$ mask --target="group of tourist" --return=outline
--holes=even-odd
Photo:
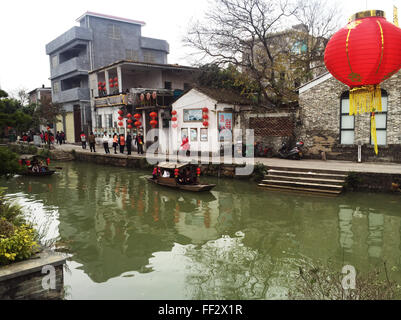
[[[144,140],[142,133],[132,136],[130,132],[127,133],[127,135],[114,133],[113,136],[109,135],[106,131],[102,138],[102,143],[106,154],[110,154],[110,147],[114,148],[114,154],[118,154],[117,149],[118,147],[120,154],[124,154],[126,148],[128,156],[132,154],[132,149],[133,143],[137,148],[138,154],[144,154],[143,148]],[[86,144],[88,139],[91,152],[96,152],[96,137],[92,131],[87,139],[86,135],[82,131],[80,137],[83,149],[86,149]]]
[[[57,131],[56,136],[56,142],[61,145],[64,143],[65,145],[65,138],[66,140],[65,133],[63,131],[59,132],[60,131]]]
[[[194,174],[192,172],[188,166],[185,170],[181,171],[179,171],[177,178],[176,176],[176,181],[180,184],[184,185],[188,184],[192,184],[196,183],[196,178]],[[162,169],[155,167],[152,174],[153,175],[153,179],[157,179],[160,175],[163,178],[170,178],[171,176],[171,172],[167,169]]]

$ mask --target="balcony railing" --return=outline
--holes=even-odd
[[[71,59],[60,64],[53,68],[51,68],[51,78],[56,78],[63,75],[76,71],[89,71],[89,61],[86,59],[80,57],[76,57],[76,58]]]
[[[72,88],[74,89],[65,90],[57,93],[53,93],[53,102],[63,103],[67,102],[76,101],[82,101],[84,100],[89,101],[90,99],[90,93],[89,88]]]
[[[51,54],[57,50],[76,40],[84,40],[89,41],[93,39],[92,31],[90,29],[76,26],[72,28],[55,39],[46,45],[46,54],[50,55]]]

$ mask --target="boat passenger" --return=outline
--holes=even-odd
[[[163,173],[162,177],[165,178],[169,178],[170,176],[170,172],[168,170],[164,170]]]

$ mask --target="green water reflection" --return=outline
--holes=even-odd
[[[283,298],[290,287],[297,263],[302,259],[334,261],[339,265],[351,264],[361,270],[368,270],[385,260],[391,268],[391,277],[401,282],[400,264],[401,250],[401,197],[396,195],[362,194],[352,193],[336,198],[315,197],[268,192],[257,188],[255,183],[209,178],[202,178],[218,185],[211,193],[186,193],[150,184],[144,179],[145,172],[81,163],[62,163],[63,170],[51,177],[32,179],[21,177],[1,181],[1,185],[8,187],[8,193],[31,212],[30,218],[40,224],[47,225],[49,234],[59,237],[73,255],[68,264],[70,271],[65,274],[65,282],[70,299],[92,298],[105,299],[256,299]]]

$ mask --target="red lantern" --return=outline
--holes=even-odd
[[[177,118],[176,117],[172,117],[171,121],[176,122],[177,120]]]
[[[118,114],[122,115],[123,113],[124,112],[120,109],[118,112]]]
[[[197,176],[199,177],[201,173],[201,169],[199,167],[195,170],[197,171]]]
[[[175,111],[174,109],[171,113],[172,115],[176,115],[177,113],[176,109]]]
[[[209,111],[208,108],[206,108],[206,107],[202,109],[202,112],[207,113]]]
[[[118,82],[118,78],[116,76],[114,79],[114,82]]]
[[[133,124],[137,127],[140,127],[141,126],[141,122],[139,121],[137,121]]]
[[[120,127],[123,126],[123,122],[121,121],[119,122],[118,123],[118,124]]]
[[[119,115],[118,120],[122,121],[124,119],[122,118],[124,117],[120,116]]]
[[[157,94],[155,90],[152,94],[152,98],[155,100],[157,98]]]
[[[98,84],[98,86],[102,86],[102,82],[99,81]]]
[[[204,121],[203,124],[203,126],[208,127],[208,121]]]
[[[114,87],[113,83],[110,83],[109,87],[110,86],[112,89]]]
[[[179,126],[175,123],[173,124],[172,125],[172,126],[174,129],[178,127]]]
[[[127,122],[128,123],[130,124],[134,122],[130,119],[128,119]]]
[[[128,113],[126,117],[128,118],[132,118],[132,117],[131,113]]]
[[[102,87],[98,87],[98,90],[101,91],[102,91]]]
[[[106,82],[103,82],[103,86],[105,87],[106,86]]]
[[[374,113],[382,110],[381,101],[381,92],[380,83],[395,74],[401,67],[401,29],[386,21],[383,11],[371,10],[370,11],[360,12],[351,17],[350,22],[343,28],[333,35],[326,47],[324,60],[327,68],[334,77],[350,87],[350,115],[354,115],[365,112],[372,112],[371,125],[371,131],[373,139],[375,143],[375,152],[378,153]]]
[[[152,112],[148,115],[153,119],[155,119],[157,117],[157,113],[156,112]]]
[[[137,121],[138,120],[141,118],[141,115],[137,113],[137,114],[134,115],[134,117]]]
[[[176,178],[178,177],[179,173],[179,169],[177,168],[174,169],[174,174]]]
[[[203,117],[203,119],[207,120],[209,118],[207,114],[204,114]]]
[[[130,123],[127,127],[128,129],[132,129],[133,128],[131,124]]]
[[[159,123],[155,120],[151,120],[150,123],[150,124],[154,129],[157,125]]]

